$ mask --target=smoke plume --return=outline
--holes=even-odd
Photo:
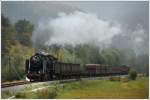
[[[69,44],[74,45],[88,43],[93,42],[98,44],[103,43],[110,44],[111,38],[115,35],[119,34],[121,32],[120,25],[116,23],[112,23],[114,22],[99,19],[95,14],[81,12],[79,11],[75,11],[75,12],[68,14],[64,13],[60,13],[57,15],[59,16],[54,19],[50,19],[47,21],[41,21],[33,34],[32,39],[35,46],[41,45],[45,45],[60,44],[60,45]]]
[[[57,17],[55,18],[44,21],[40,21],[37,27],[32,36],[33,43],[36,48],[39,48],[45,46],[49,46],[53,44],[65,45],[66,44],[72,45],[74,46],[78,44],[84,44],[93,43],[100,47],[113,47],[121,49],[130,49],[134,50],[136,54],[148,54],[148,35],[146,31],[144,29],[142,25],[138,24],[135,28],[133,31],[133,29],[129,27],[127,28],[122,26],[120,23],[114,22],[107,20],[103,20],[97,17],[97,15],[91,13],[87,13],[78,11],[74,11],[74,12],[68,14],[64,13],[59,13]]]
[[[149,52],[148,50],[149,46],[148,39],[149,41],[149,36],[146,30],[144,30],[143,26],[140,24],[137,25],[137,27],[136,25],[134,30],[132,30],[129,28],[124,28],[122,29],[122,33],[117,35],[112,38],[111,46],[116,48],[123,49],[130,49],[134,50],[134,51],[137,55],[148,54]]]

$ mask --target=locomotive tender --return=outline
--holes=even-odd
[[[113,66],[101,64],[87,64],[83,67],[85,68],[81,68],[80,64],[65,63],[61,62],[58,61],[57,58],[56,58],[51,55],[44,53],[36,53],[35,55],[31,56],[31,58],[26,60],[26,70],[27,78],[31,81],[44,81],[58,79],[74,78],[87,77],[93,76],[91,77],[98,76],[116,75],[121,75],[128,74],[129,68],[130,67],[124,66]]]

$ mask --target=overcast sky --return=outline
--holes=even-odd
[[[19,19],[25,18],[28,19],[32,20],[34,16],[36,18],[38,18],[33,22],[37,22],[38,20],[43,18],[44,20],[47,16],[50,17],[56,17],[58,12],[64,12],[68,13],[71,12],[75,10],[80,10],[85,12],[89,12],[97,14],[98,16],[99,17],[103,19],[114,20],[118,21],[121,23],[127,25],[125,24],[131,25],[130,28],[133,25],[140,24],[142,24],[147,30],[148,28],[148,2],[146,1],[121,1],[123,2],[117,1],[111,1],[107,2],[98,1],[94,2],[2,2],[2,13],[11,18],[13,22]]]

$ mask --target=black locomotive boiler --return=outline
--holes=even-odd
[[[31,81],[44,81],[58,79],[74,78],[87,77],[103,76],[112,75],[121,75],[128,74],[129,68],[130,67],[123,65],[125,66],[113,66],[101,64],[88,64],[84,65],[84,68],[81,68],[80,64],[76,64],[60,62],[54,56],[44,53],[36,53],[35,55],[31,56],[31,58],[26,60],[26,70],[27,78]]]

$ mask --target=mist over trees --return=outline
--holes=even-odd
[[[149,55],[147,54],[139,54],[138,56],[132,48],[117,48],[109,46],[104,48],[99,46],[92,43],[87,43],[74,45],[68,44],[62,45],[57,43],[47,46],[41,44],[38,48],[34,48],[32,45],[32,37],[34,30],[35,32],[35,28],[34,24],[29,21],[25,19],[19,20],[16,23],[12,24],[8,18],[2,15],[1,19],[2,21],[1,25],[2,27],[1,34],[2,32],[2,45],[2,75],[2,81],[5,81],[24,78],[25,76],[25,70],[24,72],[25,64],[25,59],[29,58],[30,57],[36,52],[39,50],[43,50],[58,58],[59,61],[70,63],[80,63],[83,68],[84,64],[91,63],[106,64],[114,66],[127,65],[141,73],[146,73],[148,70],[149,62]]]

